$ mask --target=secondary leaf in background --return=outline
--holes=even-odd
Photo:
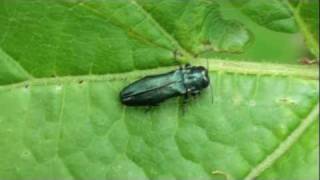
[[[280,0],[231,0],[231,1],[235,6],[239,7],[241,11],[249,17],[255,22],[265,27],[275,31],[286,32],[290,33],[298,31],[297,30],[295,20],[292,13],[288,7]]]
[[[231,0],[232,3],[255,22],[265,27],[275,31],[285,32],[289,33],[296,32],[299,26],[299,28],[305,39],[307,45],[313,55],[317,58],[319,58],[319,0],[258,0],[259,1],[251,0]]]
[[[254,39],[246,49],[243,53],[223,53],[209,52],[207,53],[208,57],[212,57],[220,59],[222,58],[226,59],[243,61],[266,62],[282,63],[291,64],[297,64],[304,56],[305,58],[308,51],[303,41],[303,35],[299,33],[286,33],[274,31],[264,27],[256,23],[243,13],[237,7],[232,4],[232,1],[222,0],[224,1],[219,1],[221,8],[221,12],[224,18],[229,19],[233,19],[242,23],[250,30],[253,35]]]
[[[306,44],[310,50],[311,53],[318,59],[319,59],[319,0],[304,0],[296,1],[290,0],[290,1],[286,3],[293,13],[296,21],[301,31],[305,38]]]

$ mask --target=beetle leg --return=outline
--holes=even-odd
[[[193,99],[195,99],[197,95],[196,93],[192,93],[191,95]]]
[[[189,99],[188,93],[186,93],[183,98],[182,107],[182,113],[184,114],[186,111],[186,105]]]
[[[184,96],[183,102],[184,102],[185,105],[188,101],[189,99],[189,93],[186,93]]]
[[[152,108],[152,106],[147,106],[145,109],[145,113],[148,113]]]
[[[194,97],[195,96],[200,95],[201,92],[199,91],[194,91],[190,94]]]
[[[151,104],[147,106],[145,110],[145,114],[146,113],[150,111],[155,107],[159,106],[159,104]]]
[[[179,66],[179,70],[182,70],[183,68],[180,64]]]

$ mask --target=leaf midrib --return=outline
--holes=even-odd
[[[244,74],[257,75],[268,75],[287,76],[291,76],[306,79],[318,80],[319,73],[317,67],[304,66],[300,65],[277,64],[267,63],[259,63],[242,61],[220,60],[214,59],[209,61],[210,71],[224,72]],[[47,82],[55,82],[61,83],[66,81],[89,80],[94,81],[109,80],[109,81],[114,79],[118,80],[130,78],[135,78],[140,77],[144,75],[163,72],[174,69],[171,67],[165,67],[157,68],[149,70],[133,70],[134,72],[118,73],[114,74],[96,75],[90,75],[92,74],[85,75],[65,76],[50,78],[46,77],[42,78],[35,78],[28,72],[14,59],[10,58],[9,60],[16,65],[16,68],[20,69],[23,73],[27,74],[28,80],[7,85],[0,85],[0,89],[6,89],[6,87],[17,86],[19,87],[22,84],[28,83],[33,84],[39,84]],[[168,33],[166,29],[153,18],[150,13],[143,8],[136,0],[129,1],[136,6],[146,17],[151,22],[155,25],[157,29],[161,31],[169,41],[179,48],[179,50],[182,51],[185,56],[190,57],[192,53],[188,52]],[[193,65],[201,65],[206,66],[206,63],[204,63],[207,59],[194,58],[194,59],[190,61]],[[74,6],[81,6],[87,8],[92,9],[81,2]],[[178,59],[176,60],[182,62],[182,59]]]
[[[209,72],[226,73],[230,73],[246,75],[265,76],[274,76],[293,77],[308,80],[319,81],[319,70],[317,66],[309,65],[299,65],[281,64],[265,63],[261,63],[238,61],[225,60],[215,59],[194,59],[192,65],[200,65],[206,67],[209,60]],[[27,85],[32,85],[45,86],[49,84],[54,84],[59,85],[65,83],[85,81],[118,81],[130,79],[136,79],[148,75],[157,74],[177,69],[177,65],[144,70],[136,70],[129,72],[111,74],[95,75],[92,74],[84,75],[53,77],[35,78],[28,80],[11,84],[5,85],[0,86],[0,90],[6,90],[10,89],[23,87]]]

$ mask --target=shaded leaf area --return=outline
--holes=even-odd
[[[159,3],[155,1],[133,1],[126,0],[114,1],[51,1],[31,0],[27,1],[19,0],[2,0],[0,4],[0,47],[1,51],[0,62],[1,67],[21,66],[22,74],[8,74],[7,70],[1,70],[0,75],[6,76],[5,80],[1,79],[3,84],[13,82],[19,79],[31,79],[26,74],[36,77],[44,77],[89,74],[99,74],[120,72],[152,68],[171,65],[175,63],[175,58],[179,61],[188,60],[194,55],[203,51],[211,50],[240,51],[249,41],[250,37],[248,32],[241,24],[221,18],[218,4],[213,1],[208,2],[192,0],[187,2],[168,0]],[[157,6],[153,7],[155,2]]]
[[[32,75],[31,75],[27,72],[15,61],[6,53],[0,49],[0,85],[11,84],[13,83],[22,81],[27,80],[32,78]]]
[[[207,1],[189,0],[187,1],[171,0],[156,1],[152,0],[137,0],[145,10],[149,12],[154,19],[160,24],[188,51],[196,55],[206,51],[217,51],[238,52],[242,51],[243,47],[249,43],[250,38],[250,34],[244,26],[236,21],[222,19],[219,9],[219,1],[211,0]]]
[[[298,1],[290,0],[288,4],[295,16],[298,25],[305,38],[306,44],[310,50],[310,52],[315,56],[313,57],[319,58],[319,1],[317,0],[312,0]]]
[[[179,98],[169,100],[159,107],[146,112],[144,108],[123,107],[118,100],[118,92],[135,77],[124,78],[94,79],[83,81],[72,78],[68,79],[50,79],[34,82],[27,82],[19,85],[0,88],[0,107],[2,107],[0,115],[0,177],[4,179],[40,179],[44,178],[79,179],[157,179],[186,178],[209,179],[213,177],[212,172],[221,172],[227,176],[237,179],[242,179],[263,160],[274,152],[299,127],[318,103],[318,81],[281,76],[256,76],[220,72],[210,74],[213,83],[214,103],[211,105],[209,89],[205,90],[201,95],[187,104],[185,114],[179,106]],[[305,137],[317,137],[318,133],[313,127],[296,138],[294,148],[289,149],[289,157],[286,153],[279,162],[287,165],[298,161],[296,157],[316,153],[317,147]],[[284,167],[279,178],[289,173],[293,176],[317,179],[317,174],[301,174],[301,171],[292,171]],[[291,166],[297,169],[311,168],[313,173],[317,167],[312,155],[311,159]],[[268,174],[279,173],[278,169],[269,166]],[[306,148],[298,147],[305,144],[311,144]]]
[[[296,64],[309,52],[303,41],[303,36],[299,33],[285,33],[271,30],[254,22],[247,16],[243,13],[241,11],[239,7],[233,5],[232,1],[227,0],[219,1],[221,7],[221,11],[224,17],[230,19],[234,19],[244,24],[251,31],[254,36],[254,41],[247,47],[243,53],[225,53],[217,52],[219,53],[211,52],[207,53],[208,57],[213,57],[234,60],[244,61],[265,62],[271,62],[285,64]]]
[[[253,0],[233,0],[229,1],[232,2],[235,6],[240,8],[241,11],[255,22],[267,28],[275,31],[291,33],[297,31],[297,28],[294,17],[290,10],[283,1],[279,0],[261,0],[257,1]]]

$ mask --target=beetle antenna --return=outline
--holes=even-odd
[[[210,90],[211,102],[213,105],[214,99],[213,92],[212,83],[211,81],[209,84],[210,88],[209,86]],[[208,75],[210,71],[209,70],[209,63],[207,58],[206,61],[208,71]]]

